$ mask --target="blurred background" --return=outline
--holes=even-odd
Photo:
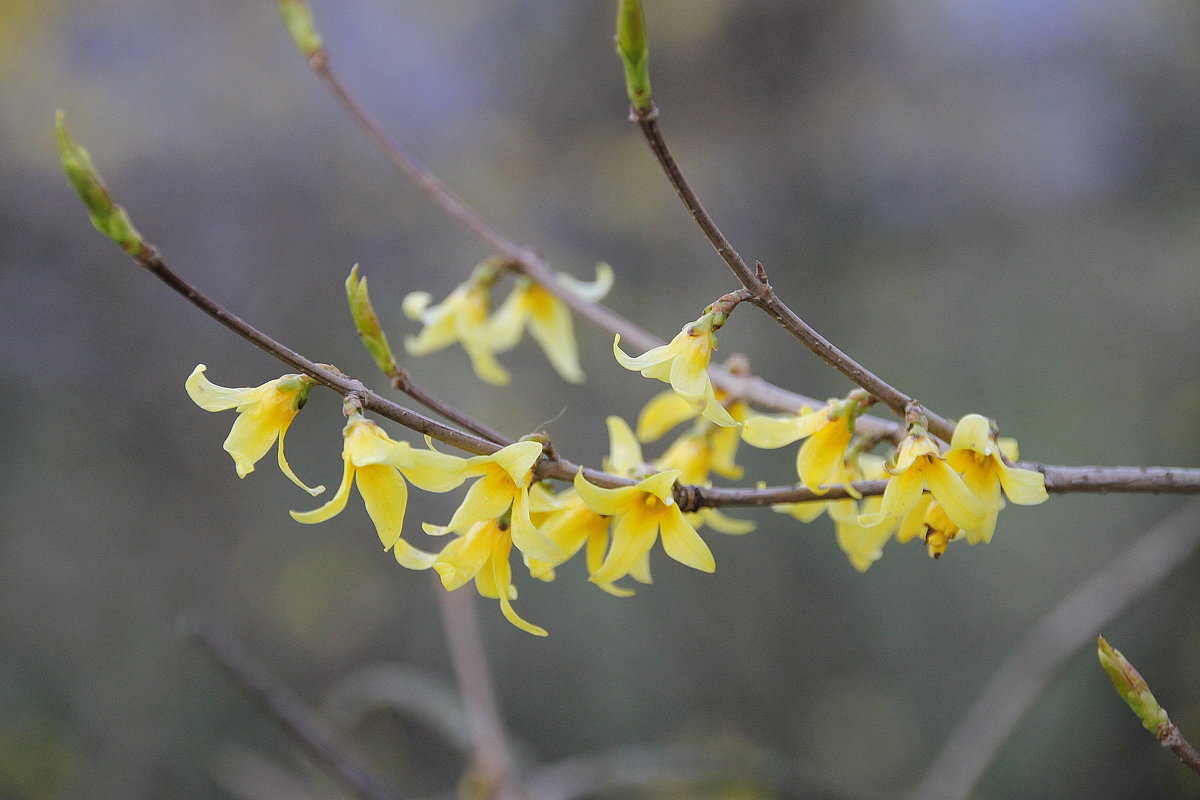
[[[334,791],[186,639],[182,620],[207,619],[233,635],[314,707],[374,676],[390,686],[453,686],[430,580],[383,555],[359,500],[323,526],[296,525],[286,512],[314,505],[268,463],[241,482],[221,444],[234,417],[203,413],[186,398],[182,382],[198,362],[219,385],[252,387],[284,371],[137,269],[91,226],[56,165],[51,120],[60,107],[138,227],[178,272],[292,348],[369,380],[373,372],[344,311],[343,278],[359,262],[394,343],[417,328],[399,312],[408,291],[446,295],[488,251],[384,163],[295,54],[270,1],[10,0],[0,5],[0,706],[0,797],[267,797],[291,780],[314,798]],[[647,0],[655,97],[679,162],[743,256],[763,261],[784,300],[851,355],[949,417],[978,410],[998,419],[1030,459],[1054,464],[1196,464],[1200,432],[1200,6],[1178,2],[939,0],[906,3]],[[940,562],[894,542],[865,576],[849,567],[826,518],[806,526],[767,511],[743,512],[759,529],[745,538],[708,533],[719,571],[702,576],[654,552],[655,584],[624,600],[600,593],[573,562],[548,586],[518,575],[518,612],[552,632],[542,641],[510,627],[491,600],[478,603],[502,704],[525,759],[542,763],[621,747],[695,744],[792,763],[812,784],[737,790],[743,797],[886,797],[915,784],[995,667],[1062,597],[1184,502],[1175,497],[1069,496],[1005,512],[991,546],[954,545]],[[612,307],[665,338],[735,283],[680,206],[627,115],[608,2],[314,0],[334,68],[395,136],[512,237],[537,248],[559,269],[589,280],[601,259],[617,271]],[[1055,678],[976,788],[978,798],[1195,796],[1196,779],[1151,740],[1111,691],[1089,645]],[[411,362],[417,381],[515,436],[544,425],[563,454],[595,465],[607,448],[603,416],[633,417],[659,387],[617,367],[608,335],[578,327],[586,387],[563,384],[530,341],[501,358],[515,376],[507,389],[478,384],[458,348]],[[1200,739],[1200,592],[1193,558],[1104,632],[1139,665],[1177,724]],[[378,708],[348,728],[402,788],[421,795],[449,791],[462,759],[423,725]],[[757,374],[816,397],[843,396],[850,386],[748,307],[721,335],[721,357],[746,351]],[[288,438],[291,463],[305,480],[334,485],[340,473],[340,402],[317,390]],[[791,452],[743,452],[747,473],[772,483],[793,481]],[[413,495],[408,527],[446,520],[459,496]]]

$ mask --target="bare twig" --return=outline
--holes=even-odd
[[[1175,753],[1185,765],[1198,774],[1200,774],[1200,752],[1185,739],[1176,725],[1172,722],[1168,722],[1158,733],[1157,737],[1161,745]]]
[[[1049,612],[1029,632],[993,674],[964,717],[950,733],[928,771],[909,795],[915,800],[959,800],[970,792],[1030,707],[1059,670],[1081,647],[1093,641],[1097,631],[1157,585],[1193,554],[1200,541],[1200,504],[1189,504],[1140,537],[1099,572],[1080,585]]]
[[[399,369],[388,376],[393,388],[411,397],[426,407],[464,429],[473,433],[501,447],[513,443],[512,439],[456,408],[444,402],[415,382],[407,370]]]
[[[690,214],[714,248],[742,284],[754,296],[752,301],[816,355],[903,418],[907,406],[914,400],[861,365],[822,336],[780,299],[767,279],[763,265],[756,263],[754,269],[741,257],[710,216],[683,174],[667,145],[657,121],[658,110],[652,103],[647,110],[633,109],[631,116],[637,123],[654,155]],[[949,421],[926,409],[930,432],[947,441],[953,436],[953,426]]]
[[[310,757],[362,800],[399,800],[402,796],[393,790],[383,778],[345,743],[338,734],[305,705],[302,700],[268,673],[263,666],[252,659],[229,637],[209,627],[194,626],[190,633],[192,641],[276,722],[285,732],[299,743]]]

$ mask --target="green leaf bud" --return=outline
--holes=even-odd
[[[388,376],[394,375],[398,370],[392,351],[369,299],[366,278],[358,277],[358,265],[356,264],[346,280],[345,285],[349,307],[359,336],[365,348],[381,371]]]
[[[1098,636],[1098,656],[1101,664],[1117,692],[1139,718],[1146,729],[1158,736],[1161,727],[1170,723],[1167,713],[1158,703],[1144,679],[1126,658],[1106,641],[1103,636]]]
[[[287,28],[300,54],[306,58],[310,58],[321,51],[322,43],[320,34],[316,30],[310,8],[305,0],[278,0],[278,6],[280,17]]]
[[[651,89],[648,71],[648,51],[645,20],[640,0],[620,0],[617,17],[616,50],[624,65],[627,93],[632,104],[638,111],[648,111],[652,108]]]
[[[142,237],[134,227],[124,209],[113,201],[87,150],[73,141],[66,130],[64,113],[61,109],[56,112],[55,125],[60,162],[64,172],[85,206],[95,229],[111,239],[129,254],[138,258],[149,250]]]

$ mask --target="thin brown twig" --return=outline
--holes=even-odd
[[[1168,722],[1157,732],[1156,737],[1164,748],[1169,749],[1177,755],[1183,763],[1196,773],[1200,775],[1200,753],[1186,739],[1176,725],[1172,722]]]
[[[1031,629],[990,678],[965,715],[952,730],[925,775],[909,795],[914,800],[960,800],[971,791],[1029,709],[1058,671],[1080,648],[1094,640],[1097,632],[1132,604],[1162,582],[1176,568],[1191,557],[1200,541],[1200,506],[1192,502],[1143,535],[1063,599]]]
[[[648,110],[633,109],[631,116],[637,123],[648,145],[686,208],[706,237],[740,282],[753,296],[752,302],[774,319],[812,352],[901,417],[913,399],[861,365],[822,336],[780,299],[769,282],[761,262],[751,268],[720,230],[681,171],[671,152],[659,127],[657,109],[652,103]],[[930,432],[947,441],[953,436],[953,425],[946,419],[926,409]]]
[[[401,796],[327,724],[321,719],[293,692],[268,673],[266,669],[244,652],[232,638],[210,627],[195,625],[190,632],[190,639],[272,719],[305,750],[313,760],[357,796],[366,800],[401,800]]]
[[[264,351],[342,395],[356,395],[364,409],[476,456],[494,453],[503,445],[491,438],[471,434],[420,415],[366,388],[362,383],[312,361],[283,345],[221,306],[167,267],[153,246],[147,245],[135,261],[215,320]],[[1046,474],[1047,490],[1055,493],[1125,491],[1131,492],[1200,493],[1200,469],[1152,467],[1061,467],[1025,464]],[[770,487],[763,489],[679,486],[675,494],[685,512],[708,506],[752,506],[834,499],[850,495],[845,487],[833,487],[821,496],[801,486]],[[558,456],[542,458],[535,471],[536,477],[571,481],[580,470],[592,484],[607,487],[628,486],[633,480],[581,466]],[[881,494],[885,481],[855,482],[854,487],[865,496]]]
[[[388,376],[393,388],[411,397],[426,407],[462,428],[494,443],[502,447],[512,443],[513,439],[445,402],[415,382],[408,371],[400,368]]]

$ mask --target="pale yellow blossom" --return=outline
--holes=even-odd
[[[202,409],[213,412],[236,409],[238,416],[223,446],[233,459],[238,476],[243,478],[255,469],[255,465],[278,439],[278,464],[281,471],[294,483],[314,496],[324,491],[323,485],[311,489],[297,477],[286,460],[284,446],[286,432],[300,409],[306,402],[313,380],[307,376],[296,374],[285,375],[257,387],[245,388],[227,388],[211,383],[204,374],[206,366],[202,364],[196,367],[186,381],[185,387],[192,400]]]
[[[713,329],[712,314],[707,314],[698,320],[687,325],[667,344],[656,347],[637,357],[629,357],[619,347],[620,335],[616,335],[613,346],[614,356],[620,365],[627,369],[640,372],[643,376],[660,380],[670,384],[672,388],[694,411],[719,425],[737,428],[739,424],[716,398],[708,372],[711,355],[716,348],[716,339]]]

